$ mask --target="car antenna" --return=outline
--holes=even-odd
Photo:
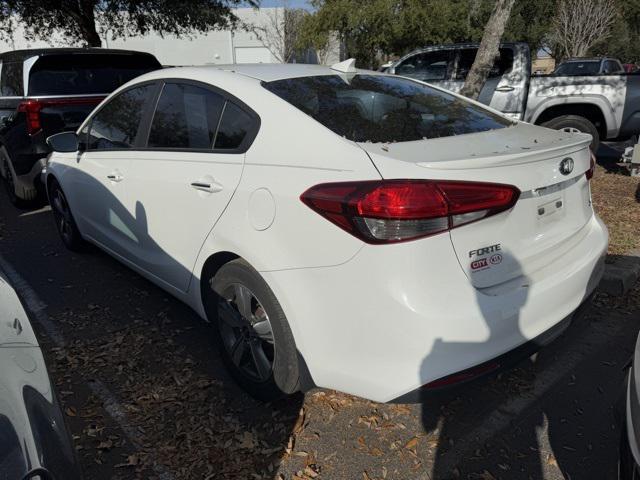
[[[355,61],[354,57],[339,63],[333,64],[330,68],[335,71],[340,73],[339,76],[348,86],[351,82],[357,72],[355,65]]]
[[[350,58],[350,59],[334,64],[330,68],[333,70],[343,73],[356,73],[355,61],[356,62],[355,58]]]

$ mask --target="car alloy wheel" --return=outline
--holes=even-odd
[[[53,193],[53,197],[51,202],[54,215],[58,229],[65,243],[68,244],[72,243],[74,234],[73,227],[73,222],[70,209],[64,195],[60,189],[56,188]]]
[[[255,294],[246,286],[240,283],[232,283],[222,293],[218,306],[219,326],[222,342],[231,360],[240,372],[255,382],[265,382],[271,378],[275,353],[275,344],[273,332],[269,317]]]
[[[583,133],[581,130],[575,127],[565,127],[560,129],[561,131],[574,134],[579,133]]]

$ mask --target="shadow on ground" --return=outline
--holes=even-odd
[[[213,329],[187,307],[96,248],[90,248],[83,254],[68,253],[58,238],[51,212],[46,209],[19,210],[10,205],[3,191],[0,197],[0,253],[28,283],[46,305],[46,312],[66,338],[66,347],[53,345],[40,325],[35,325],[74,438],[85,477],[93,479],[157,478],[168,471],[175,478],[249,478],[255,474],[265,479],[274,478],[279,463],[291,448],[291,437],[298,423],[304,397],[300,395],[271,404],[262,404],[248,397],[232,380],[224,369],[213,339]],[[117,403],[109,404],[95,385],[103,385]]]

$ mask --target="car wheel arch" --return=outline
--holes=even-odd
[[[538,111],[531,117],[530,122],[537,125],[547,122],[555,118],[566,115],[574,115],[583,117],[588,120],[596,126],[603,140],[608,137],[608,133],[615,121],[606,110],[602,104],[594,99],[590,102],[582,98],[580,102],[572,101],[565,101],[568,99],[555,99],[537,107]]]
[[[207,302],[207,294],[209,290],[209,279],[213,278],[216,274],[225,264],[242,257],[230,251],[220,251],[210,255],[205,261],[201,270],[199,283],[200,289],[200,297],[203,308],[208,321],[212,321],[215,317],[216,313],[216,309],[212,305]]]
[[[207,321],[212,322],[217,321],[217,305],[213,304],[214,297],[207,295],[209,288],[209,279],[214,278],[218,271],[225,265],[235,260],[243,260],[251,266],[251,263],[242,256],[232,252],[224,250],[212,254],[205,260],[202,268],[199,282],[200,286],[200,297]],[[305,358],[301,351],[297,349],[297,355],[299,374],[299,381],[298,386],[300,391],[305,392],[317,387],[310,371]],[[295,342],[296,336],[295,331],[292,332]]]

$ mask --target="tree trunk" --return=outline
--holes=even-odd
[[[80,15],[78,19],[79,26],[85,41],[87,42],[87,46],[92,47],[102,47],[102,41],[96,29],[95,14],[95,0],[80,0],[79,4],[80,8]]]
[[[494,64],[495,59],[499,54],[499,45],[507,23],[509,19],[515,0],[497,0],[490,18],[486,24],[481,42],[473,64],[466,79],[465,83],[461,91],[461,94],[473,99],[477,99],[486,80]]]

